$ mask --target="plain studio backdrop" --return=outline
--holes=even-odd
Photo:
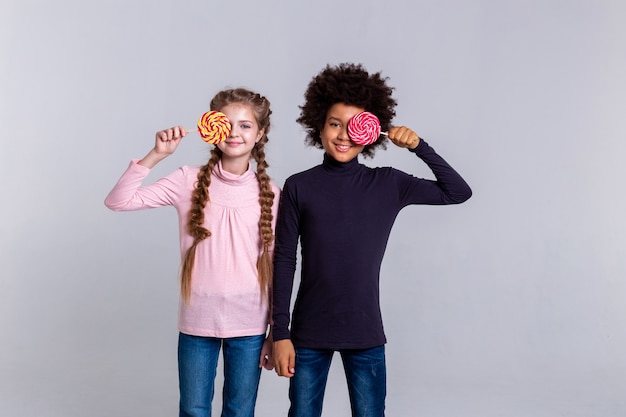
[[[475,193],[465,205],[441,207],[411,206],[401,212],[391,236],[381,274],[382,307],[388,339],[388,416],[459,417],[618,417],[626,415],[626,165],[626,4],[623,0],[261,1],[155,1],[3,0],[0,13],[1,238],[0,319],[0,414],[20,416],[176,416],[178,391],[176,356],[179,253],[176,214],[172,208],[126,213],[109,212],[102,201],[132,159],[143,157],[153,145],[155,131],[178,124],[192,128],[217,90],[242,85],[261,92],[272,101],[273,124],[267,149],[271,176],[280,187],[289,175],[321,162],[322,151],[304,146],[304,132],[296,121],[308,81],[326,65],[353,61],[389,77],[398,101],[396,123],[412,127],[464,176]],[[264,370],[257,405],[257,416],[286,416],[288,381]],[[208,146],[191,133],[176,153],[154,169],[147,181],[153,181],[183,164],[201,165],[208,157]],[[371,159],[359,159],[369,166],[393,166],[418,176],[433,178],[427,167],[408,152],[391,145]],[[339,356],[335,357],[325,398],[324,417],[347,416],[350,412]],[[221,379],[218,375],[214,410],[220,410]]]

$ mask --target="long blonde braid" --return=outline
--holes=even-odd
[[[255,160],[257,165],[257,178],[259,182],[260,191],[259,196],[259,201],[261,208],[261,213],[259,223],[259,228],[263,250],[257,262],[257,268],[259,275],[259,283],[264,299],[268,300],[272,283],[273,271],[273,267],[272,258],[269,250],[274,238],[272,227],[273,214],[272,213],[272,207],[275,196],[270,183],[270,178],[266,171],[269,165],[266,163],[264,147],[268,139],[265,134],[262,139],[257,143],[252,152],[252,156]]]
[[[196,186],[192,194],[192,203],[187,224],[187,231],[194,239],[192,244],[183,257],[181,269],[181,294],[185,302],[189,302],[191,294],[191,288],[192,272],[194,267],[196,250],[198,244],[212,234],[203,224],[205,216],[204,210],[209,199],[208,191],[211,180],[211,176],[214,166],[219,162],[222,152],[215,146],[211,151],[211,156],[207,164],[201,167],[197,177],[198,179]]]

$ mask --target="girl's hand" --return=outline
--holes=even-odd
[[[167,156],[172,154],[177,148],[179,144],[182,139],[187,133],[182,126],[176,126],[171,128],[160,131],[156,133],[155,143],[154,150],[157,154]]]
[[[155,145],[145,157],[137,163],[151,169],[162,160],[173,153],[174,153],[183,137],[188,133],[182,126],[177,126],[157,132],[155,136]]]
[[[265,369],[270,371],[274,369],[274,362],[272,352],[272,342],[269,337],[265,339],[262,348],[260,357],[259,368],[264,367]]]
[[[404,126],[399,126],[397,127],[392,127],[388,132],[388,138],[397,146],[404,148],[413,149],[417,147],[419,143],[420,139],[418,135],[412,130]]]

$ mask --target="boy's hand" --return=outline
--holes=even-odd
[[[295,349],[290,339],[285,339],[274,342],[273,347],[273,353],[275,369],[278,376],[283,376],[289,378],[293,377],[295,373]]]
[[[412,130],[404,126],[400,126],[396,127],[392,127],[388,132],[388,137],[395,145],[403,148],[414,149],[418,146],[420,139],[418,135]]]

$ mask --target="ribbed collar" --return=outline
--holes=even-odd
[[[221,181],[227,184],[237,186],[242,186],[248,184],[253,181],[257,182],[256,178],[256,174],[252,170],[249,163],[248,168],[244,173],[240,175],[234,174],[224,170],[222,166],[222,161],[220,160],[215,166],[213,170],[213,174]]]
[[[340,162],[336,160],[326,153],[324,153],[324,157],[323,161],[322,166],[325,172],[335,175],[342,175],[354,173],[359,170],[361,166],[358,160],[358,156],[347,162]]]

